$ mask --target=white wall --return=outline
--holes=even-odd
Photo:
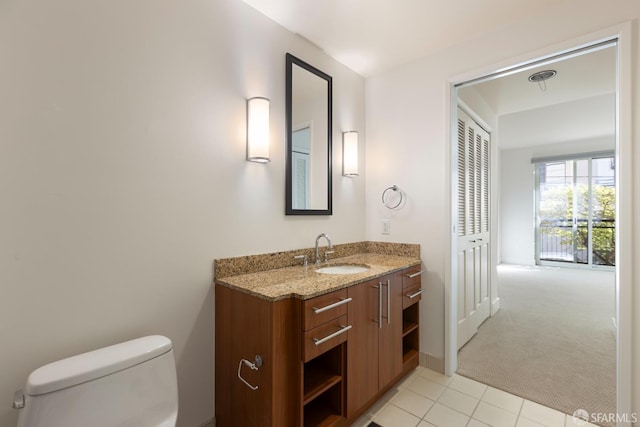
[[[18,414],[10,409],[14,391],[22,387],[30,371],[56,359],[147,334],[163,334],[174,340],[180,395],[179,426],[193,427],[213,417],[213,316],[212,265],[213,259],[313,246],[315,235],[326,231],[336,244],[364,239],[364,173],[356,180],[341,177],[341,130],[360,130],[362,162],[364,158],[364,80],[314,47],[236,0],[160,2],[156,1],[8,0],[0,2],[0,243],[0,426],[14,426]],[[334,77],[334,215],[330,217],[285,217],[284,212],[285,54],[288,50]],[[245,99],[254,96],[271,97],[271,164],[264,165],[245,162]]]
[[[615,150],[615,138],[612,134],[610,137],[603,137],[586,140],[507,150],[501,150],[500,155],[500,163],[501,179],[499,183],[500,191],[500,262],[510,264],[535,265],[535,236],[534,232],[535,216],[535,200],[534,195],[535,185],[534,168],[531,162],[531,158],[610,150]]]
[[[524,60],[549,48],[626,21],[633,20],[633,82],[639,81],[638,66],[638,33],[637,20],[640,15],[640,3],[634,0],[619,0],[609,8],[595,0],[569,0],[541,10],[537,15],[498,29],[488,29],[483,35],[407,65],[367,79],[367,163],[369,167],[367,182],[367,238],[372,239],[379,237],[380,221],[385,214],[380,207],[380,194],[385,185],[396,183],[405,187],[411,204],[395,219],[390,239],[394,241],[413,241],[422,245],[422,257],[429,274],[425,277],[421,350],[436,358],[444,357],[444,317],[446,262],[450,222],[447,211],[448,198],[447,177],[449,120],[449,81],[477,70],[488,73],[513,64],[513,58]],[[633,331],[634,365],[634,402],[636,411],[640,409],[640,329]],[[640,208],[640,170],[636,167],[633,177],[634,210]],[[640,122],[637,84],[632,95],[634,124]],[[634,254],[640,254],[640,228],[634,227]],[[634,313],[640,313],[640,292],[634,296]],[[634,161],[640,163],[640,150],[635,150]],[[638,141],[638,130],[634,129],[634,140]],[[635,317],[633,325],[640,324]]]

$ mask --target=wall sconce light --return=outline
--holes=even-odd
[[[358,170],[358,132],[354,131],[349,131],[347,132],[343,132],[343,175],[349,177],[354,177],[359,175]]]
[[[247,100],[247,160],[253,162],[266,163],[270,162],[269,153],[269,99],[261,97],[255,97]]]

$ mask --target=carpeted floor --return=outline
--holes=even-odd
[[[501,310],[482,324],[477,334],[458,353],[458,373],[481,382],[572,415],[579,408],[591,413],[616,413],[616,345],[612,318],[615,317],[615,272],[539,267],[504,266],[499,266],[499,293]]]

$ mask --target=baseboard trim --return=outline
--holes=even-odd
[[[500,309],[500,298],[498,297],[492,301],[491,308],[491,316],[495,315]]]
[[[444,358],[439,358],[422,352],[419,354],[420,358],[420,366],[422,366],[437,372],[444,374]]]

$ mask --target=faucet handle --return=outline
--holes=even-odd
[[[328,262],[328,255],[333,254],[336,252],[332,250],[328,250],[324,252],[324,262]]]
[[[294,256],[294,259],[303,259],[303,265],[304,267],[308,266],[308,258],[306,254],[302,255],[300,255]]]

